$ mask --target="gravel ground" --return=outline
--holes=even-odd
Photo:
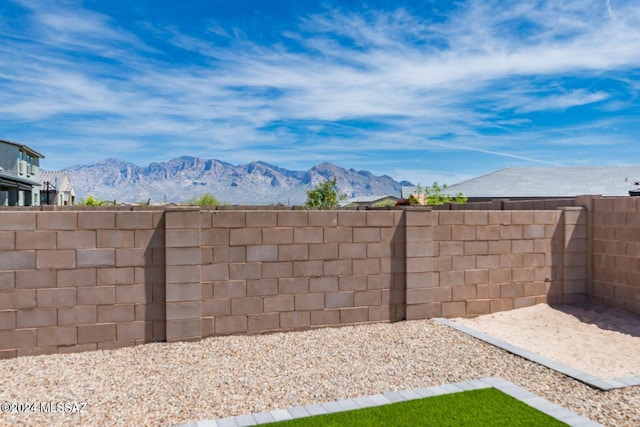
[[[409,321],[390,324],[374,324],[255,336],[216,337],[189,343],[155,343],[117,350],[25,357],[0,361],[0,402],[33,403],[34,413],[0,413],[0,425],[32,425],[169,426],[198,420],[231,416],[399,390],[431,386],[492,376],[500,376],[554,403],[608,426],[640,426],[640,386],[602,393],[546,368],[508,353],[433,321]],[[40,402],[66,402],[68,411],[83,409],[72,403],[87,403],[83,412],[41,413]]]

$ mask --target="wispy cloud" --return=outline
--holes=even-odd
[[[188,153],[244,163],[258,158],[291,167],[309,167],[312,161],[351,159],[355,164],[365,164],[380,155],[392,162],[387,169],[418,168],[416,157],[388,156],[384,153],[427,153],[440,150],[481,153],[490,157],[533,163],[556,164],[565,161],[552,150],[530,148],[531,141],[565,146],[568,135],[585,140],[611,139],[609,129],[617,123],[625,130],[619,139],[626,142],[627,117],[594,116],[586,122],[557,123],[551,128],[541,125],[536,114],[562,114],[573,108],[605,108],[627,102],[636,113],[640,64],[640,7],[631,2],[585,0],[524,2],[466,1],[436,15],[420,16],[410,6],[393,11],[326,9],[321,13],[307,15],[282,30],[280,39],[264,43],[223,22],[209,21],[201,33],[177,26],[162,27],[152,22],[123,25],[114,18],[82,7],[78,2],[49,3],[17,1],[26,13],[20,26],[5,28],[0,36],[9,42],[0,44],[0,86],[4,101],[0,106],[0,125],[7,137],[26,135],[25,126],[37,128],[40,136],[49,130],[48,146],[39,150],[55,153],[47,158],[63,166],[69,166],[65,152],[55,150],[58,137],[95,146],[84,161],[116,156],[157,160]],[[622,96],[596,83],[603,78],[626,79]],[[122,153],[114,153],[114,141],[122,142]]]

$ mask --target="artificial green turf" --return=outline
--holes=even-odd
[[[444,395],[355,410],[308,417],[267,424],[271,426],[302,427],[315,426],[412,426],[482,426],[506,426],[510,427],[527,426],[565,426],[567,425],[494,388],[488,388]]]

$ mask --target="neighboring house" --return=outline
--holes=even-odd
[[[25,206],[38,205],[39,199],[40,176],[39,159],[44,158],[43,155],[25,145],[0,139],[0,206]]]
[[[640,166],[587,166],[583,167],[513,167],[502,169],[447,187],[445,192],[451,196],[461,192],[470,202],[477,201],[486,201],[496,199],[537,199],[570,198],[581,195],[622,196],[629,196],[631,191],[636,190],[640,185]],[[403,187],[402,192],[404,198],[415,191],[415,187]]]
[[[76,191],[74,186],[71,182],[70,178],[67,172],[61,171],[46,171],[42,170],[40,174],[40,181],[41,185],[40,196],[40,205],[55,205],[60,206],[75,205],[76,201]]]
[[[383,196],[377,195],[379,196],[366,196],[358,197],[346,200],[344,203],[341,203],[342,206],[355,206],[362,207],[378,205],[393,205],[400,199],[394,196],[388,195]]]

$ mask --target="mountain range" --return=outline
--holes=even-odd
[[[349,198],[392,195],[400,198],[401,186],[413,185],[406,181],[398,182],[387,176],[375,176],[370,172],[344,168],[328,163],[321,163],[306,171],[294,171],[258,161],[243,165],[234,165],[218,160],[184,156],[164,162],[154,162],[145,167],[115,159],[107,159],[96,164],[75,166],[65,169],[76,188],[78,198],[92,195],[99,199],[123,202],[147,202],[156,203],[165,202],[181,203],[208,193],[213,195],[222,203],[249,205],[279,204],[288,205],[303,205],[306,200],[306,192],[325,180],[336,176],[339,192]]]

